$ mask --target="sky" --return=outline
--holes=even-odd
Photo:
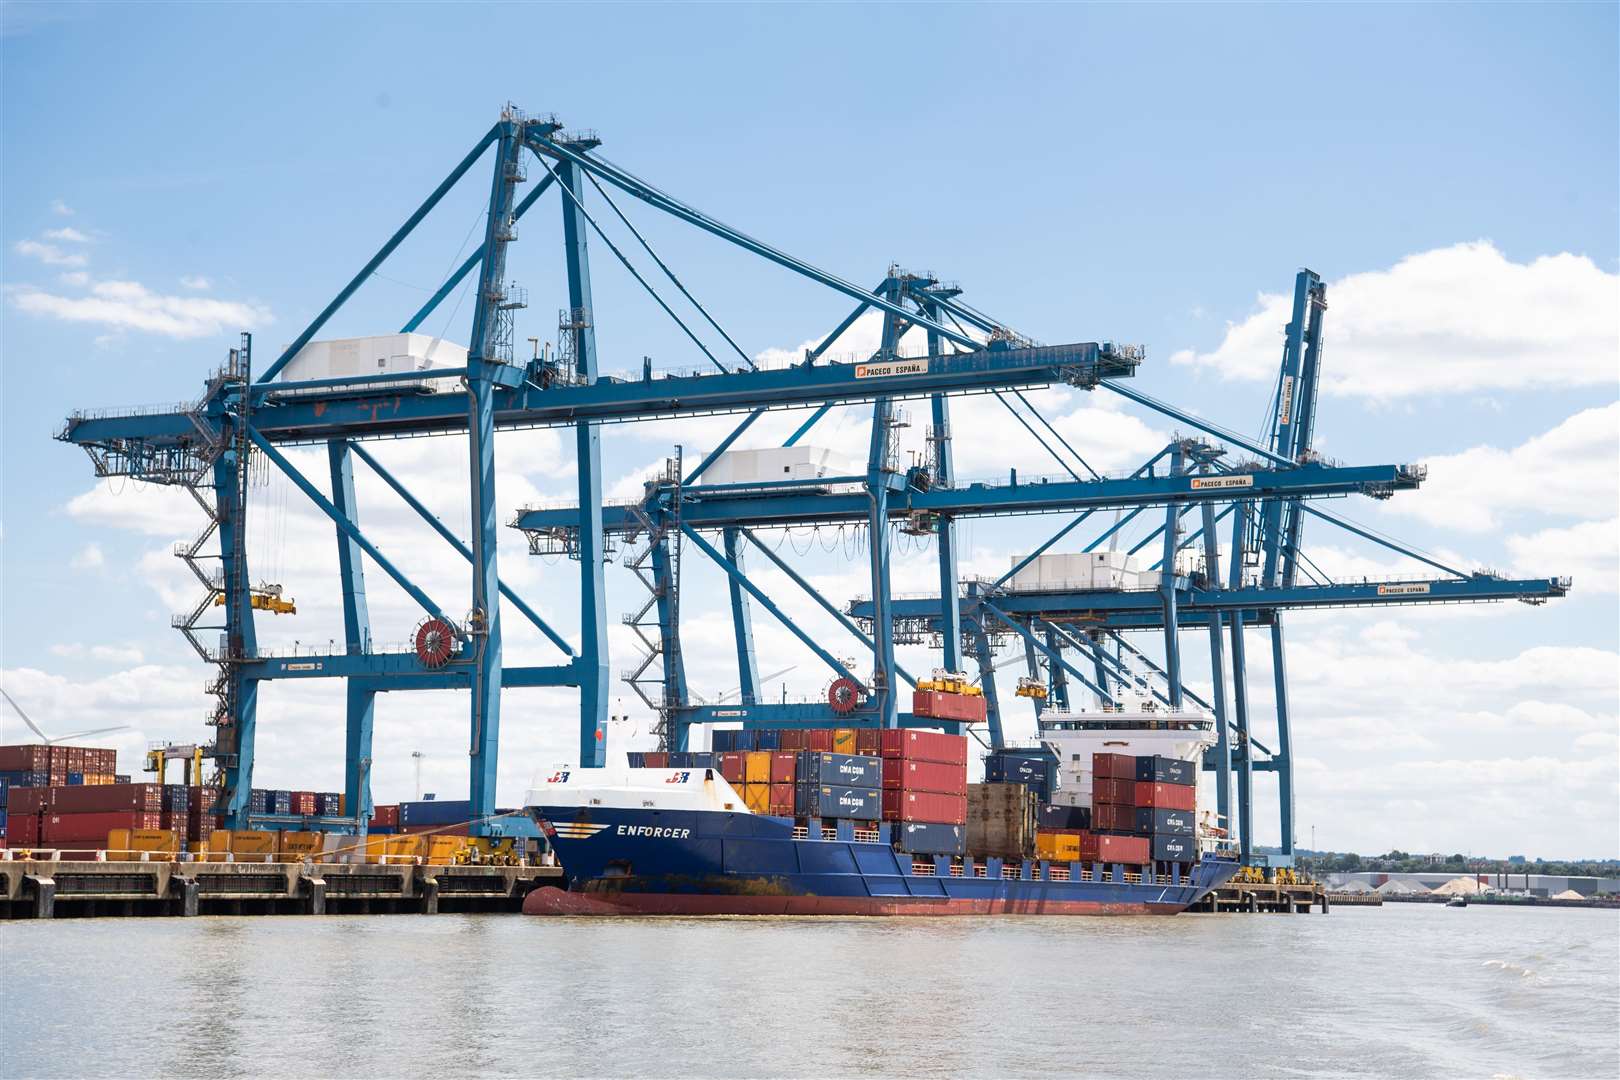
[[[651,6],[5,5],[1,48],[0,683],[52,734],[127,723],[112,737],[128,772],[148,740],[201,738],[207,671],[168,622],[197,601],[196,585],[170,550],[204,524],[183,493],[95,479],[85,455],[51,438],[72,409],[191,401],[244,329],[263,355],[292,340],[511,103],[600,134],[603,155],[733,225],[847,279],[875,284],[891,263],[962,282],[965,299],[1037,340],[1142,342],[1137,388],[1252,437],[1262,430],[1295,270],[1309,265],[1330,288],[1317,449],[1344,464],[1426,463],[1420,490],[1328,507],[1464,569],[1574,579],[1569,597],[1538,607],[1517,603],[1294,613],[1288,620],[1301,845],[1557,857],[1620,856],[1620,100],[1615,6],[932,6]],[[848,300],[622,199],[644,235],[750,355],[780,358],[820,338],[848,312]],[[283,478],[255,486],[248,555],[254,577],[282,584],[299,613],[259,619],[267,649],[342,637],[331,527]],[[394,331],[471,248],[488,188],[480,165],[332,321],[322,337]],[[373,772],[378,802],[412,796],[417,750],[427,791],[466,793],[466,702],[459,694],[389,694],[379,702]],[[328,790],[342,786],[342,687],[312,681],[266,686],[261,695],[257,785]],[[605,370],[696,367],[704,359],[594,238],[595,323]],[[1108,393],[1056,388],[1031,397],[1092,466],[1126,472],[1186,429]],[[505,695],[499,798],[516,803],[534,774],[572,752],[576,695],[523,689]],[[452,611],[466,606],[466,565],[374,479],[360,477],[361,525]],[[682,631],[693,689],[712,697],[736,685],[720,572],[688,553]],[[992,398],[956,403],[958,473],[967,478],[1061,472]],[[613,426],[602,433],[607,489],[628,499],[675,448],[701,454],[730,430],[724,418]],[[557,204],[548,196],[523,223],[508,267],[531,296],[516,335],[553,340],[565,295]],[[572,501],[573,443],[545,430],[500,435],[498,495],[504,521],[524,505]],[[467,531],[464,439],[378,443],[375,453],[460,535]],[[769,538],[836,604],[869,591],[857,535],[799,532]],[[577,635],[575,566],[532,556],[514,531],[500,545],[501,573],[562,630]],[[1312,522],[1304,548],[1336,580],[1412,575],[1422,564]],[[965,524],[962,574],[996,574],[1062,522],[1056,518]],[[757,609],[760,662],[774,694],[817,695],[828,679],[813,656]],[[843,656],[859,647],[757,558],[750,575]],[[368,581],[377,642],[405,642],[419,614],[374,568]],[[614,677],[636,654],[617,615],[640,605],[633,577],[609,568]],[[863,455],[868,417],[836,409],[807,442]],[[906,541],[895,550],[896,593],[930,589],[934,556]],[[554,663],[557,653],[509,611],[507,662]],[[616,685],[616,744],[650,747],[644,712]],[[1268,650],[1258,635],[1249,648],[1260,739],[1270,730]],[[458,294],[424,328],[464,344],[472,309]],[[1275,790],[1259,779],[1256,839],[1276,842]],[[803,415],[763,420],[738,446],[778,444]],[[1195,689],[1210,682],[1201,635],[1188,635],[1184,661]],[[877,327],[865,320],[833,352],[871,349]],[[922,448],[926,408],[915,407],[902,446]],[[1033,715],[1013,706],[1008,734],[1033,738]],[[7,713],[0,742],[32,741]],[[289,455],[324,485],[315,453]],[[912,671],[938,661],[903,647]],[[1009,699],[1018,660],[998,676]]]

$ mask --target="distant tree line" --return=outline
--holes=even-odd
[[[1299,863],[1318,874],[1341,872],[1367,872],[1400,873],[1443,872],[1461,874],[1539,874],[1581,877],[1620,877],[1620,860],[1549,861],[1540,859],[1510,862],[1502,859],[1470,858],[1461,853],[1453,853],[1436,861],[1432,855],[1407,853],[1396,849],[1385,854],[1368,856],[1352,852],[1305,852],[1300,855]]]

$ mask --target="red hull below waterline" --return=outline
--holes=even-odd
[[[1110,915],[1173,915],[1184,909],[1180,904],[1126,903],[1045,900],[1024,903],[1015,901],[920,897],[911,899],[827,897],[803,895],[695,895],[618,893],[610,900],[548,886],[530,892],[523,903],[523,912],[529,915],[584,916],[666,915],[673,916],[720,915],[923,916],[1000,915],[1083,916]]]

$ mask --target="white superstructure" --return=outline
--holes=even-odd
[[[583,769],[572,765],[560,765],[539,777],[525,798],[524,806],[600,806],[615,808],[727,811],[742,814],[750,813],[741,795],[713,768],[629,768],[620,754],[616,762],[612,755],[604,768]]]
[[[466,367],[467,352],[465,347],[423,333],[397,333],[376,336],[310,341],[282,369],[278,379],[286,382],[382,374],[411,374],[437,368]]]
[[[829,477],[844,477],[865,474],[864,466],[858,466],[838,452],[826,447],[797,445],[786,447],[773,447],[728,451],[722,454],[703,473],[701,483],[705,485],[740,484],[813,480]]]

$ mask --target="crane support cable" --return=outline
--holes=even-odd
[[[585,208],[579,197],[558,179],[558,186],[574,204],[600,238],[616,256],[624,267],[709,359],[720,372],[729,373],[728,369],[722,364],[641,275]],[[553,179],[557,179],[556,174],[549,163],[543,157],[536,155]]]
[[[676,287],[707,321],[726,341],[750,369],[754,369],[756,364],[683,284],[673,271],[661,258],[642,234],[623,212],[589,170],[581,170],[604,200]]]
[[[1067,442],[1055,428],[1033,404],[1028,401],[1021,390],[1014,388],[1011,392],[1023,402],[1043,425],[1080,463],[1091,474],[1094,479],[1101,480],[1102,476]]]

